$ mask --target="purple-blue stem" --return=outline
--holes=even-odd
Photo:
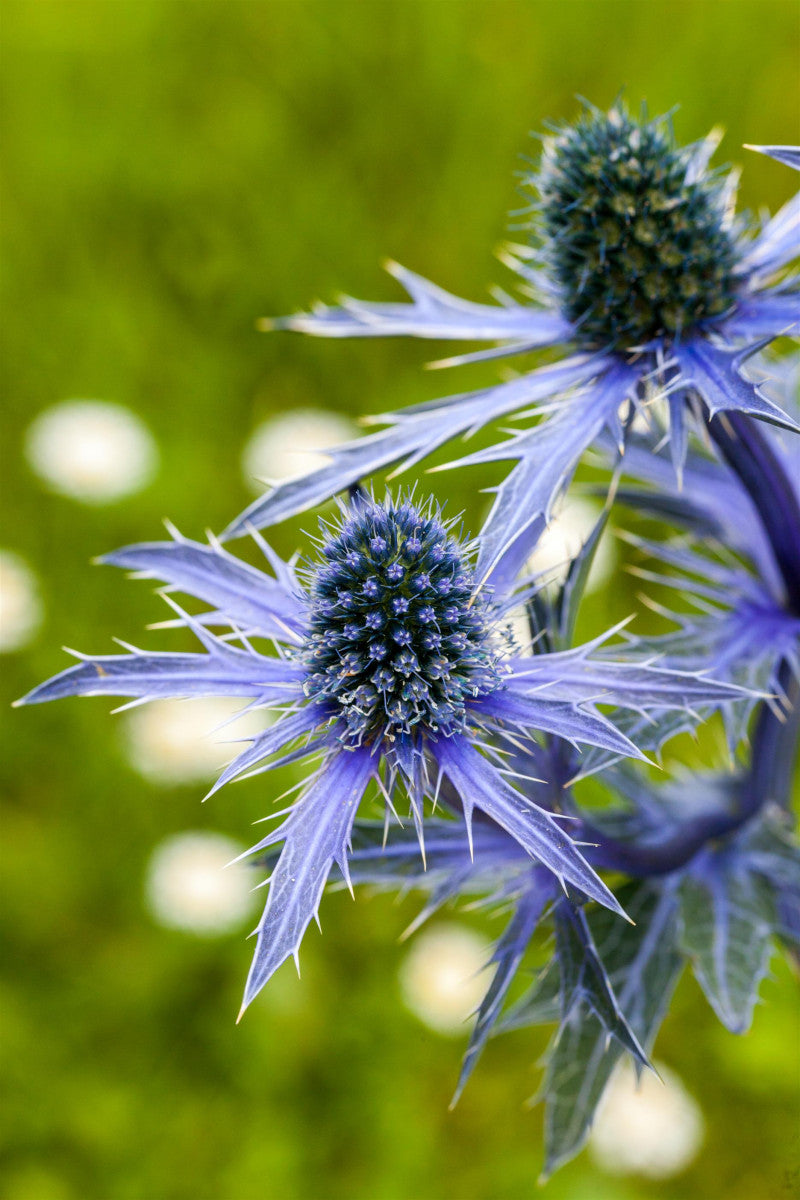
[[[709,419],[707,423],[710,435],[727,464],[737,476],[757,510],[786,590],[786,607],[790,613],[800,615],[800,501],[786,474],[784,467],[755,421],[744,414],[729,412]]]

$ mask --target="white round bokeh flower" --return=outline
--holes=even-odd
[[[634,406],[630,400],[626,400],[619,406],[618,413],[619,420],[623,426],[627,426],[627,432],[639,437],[650,438],[663,433],[669,428],[669,411],[667,402],[656,386],[648,381],[645,387],[645,400]]]
[[[486,970],[491,951],[485,940],[468,927],[449,922],[429,928],[416,938],[400,969],[400,982],[404,1002],[411,1012],[435,1032],[449,1036],[463,1034],[468,1028],[467,1024],[482,1000],[489,982]]]
[[[115,501],[143,488],[153,476],[158,458],[156,443],[144,423],[131,410],[116,404],[93,400],[75,400],[61,403],[42,412],[29,427],[26,439],[26,454],[32,468],[52,490],[88,504],[103,504]]]
[[[259,426],[247,441],[242,456],[242,469],[245,482],[253,491],[260,492],[264,481],[276,483],[303,476],[324,464],[325,451],[352,439],[357,431],[352,421],[340,414],[320,409],[298,409],[272,417]]]
[[[586,499],[568,496],[557,510],[550,524],[543,532],[526,564],[526,574],[541,576],[541,582],[546,588],[557,585],[565,579],[571,561],[584,545],[599,519],[601,511],[599,506]],[[596,549],[584,594],[598,591],[609,581],[614,572],[616,557],[612,540],[604,532]],[[529,652],[531,644],[531,634],[528,620],[523,608],[517,608],[511,611],[508,618],[516,644],[521,651]]]
[[[243,712],[243,701],[226,697],[205,697],[182,700],[160,700],[129,710],[124,717],[124,740],[128,759],[132,766],[151,782],[166,785],[201,783],[211,781],[227,763],[246,748],[244,744],[233,744],[240,739],[255,736],[271,723],[272,718],[266,710],[256,709]]]
[[[33,572],[21,558],[11,551],[0,550],[0,652],[13,652],[27,644],[38,630],[43,617],[43,607],[39,596],[37,581]]]
[[[644,1071],[638,1084],[633,1066],[627,1060],[617,1067],[598,1108],[589,1142],[592,1156],[599,1167],[610,1174],[638,1174],[654,1179],[663,1179],[679,1174],[687,1168],[697,1155],[703,1140],[704,1124],[701,1110],[675,1074],[660,1064],[656,1064],[661,1080],[650,1071]]]
[[[526,569],[533,574],[545,573],[548,580],[555,582],[564,580],[571,561],[579,552],[594,528],[601,514],[599,506],[584,498],[568,496],[557,509],[553,518],[538,540],[535,548],[526,565]],[[613,573],[615,556],[612,542],[605,534],[598,543],[586,587],[586,593],[599,590],[606,584]]]
[[[231,862],[246,848],[224,835],[202,831],[192,831],[168,837],[155,849],[148,866],[145,885],[145,898],[151,914],[161,925],[207,936],[220,935],[239,928],[252,912],[257,898],[252,889],[260,880],[246,864]]]

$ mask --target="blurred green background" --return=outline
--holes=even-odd
[[[65,664],[60,644],[108,653],[113,634],[162,648],[171,636],[140,633],[165,612],[150,590],[88,560],[127,541],[159,537],[164,514],[192,537],[223,526],[250,500],[238,461],[247,435],[269,415],[298,405],[374,413],[432,396],[444,381],[418,369],[441,348],[403,342],[321,342],[255,332],[255,320],[345,292],[374,299],[398,294],[378,264],[389,255],[463,296],[484,300],[488,284],[511,284],[492,252],[503,238],[527,131],[575,112],[575,92],[607,105],[619,89],[657,113],[678,104],[677,136],[691,141],[719,122],[728,130],[720,157],[744,162],[741,202],[751,209],[783,203],[796,181],[779,165],[739,150],[742,142],[797,142],[798,9],[793,0],[533,2],[517,0],[357,0],[2,2],[5,165],[3,311],[5,545],[23,556],[39,577],[46,620],[30,649],[4,659],[3,704]],[[238,785],[201,807],[202,785],[160,787],[132,770],[110,704],[97,700],[15,712],[4,719],[2,1048],[5,1080],[3,1195],[10,1200],[314,1200],[505,1200],[533,1194],[541,1160],[540,1111],[522,1105],[538,1084],[542,1036],[520,1033],[492,1044],[456,1112],[447,1112],[464,1041],[439,1038],[402,1007],[397,969],[408,949],[396,943],[418,902],[336,895],[324,904],[324,937],[309,933],[300,983],[286,966],[238,1027],[233,1024],[251,950],[241,932],[209,940],[156,925],[142,896],[149,855],[166,836],[185,829],[222,830],[244,842],[281,788],[268,776]],[[585,1154],[546,1185],[552,1200],[787,1197],[798,1180],[796,991],[780,969],[746,1039],[726,1035],[686,980],[656,1050],[701,1103],[708,1129],[703,1154],[683,1176],[659,1183],[603,1176]],[[118,402],[139,413],[158,441],[161,468],[145,492],[101,508],[47,492],[23,457],[24,433],[41,409],[76,396]],[[476,478],[438,477],[440,488],[477,523]],[[622,581],[593,604],[596,624],[633,607],[633,585]],[[306,520],[275,531],[277,549],[290,553]],[[443,384],[454,391],[492,374],[477,368]],[[493,933],[478,917],[458,918]]]

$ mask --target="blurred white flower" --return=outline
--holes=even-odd
[[[132,709],[125,714],[125,740],[128,759],[133,767],[152,782],[166,785],[200,783],[212,780],[224,766],[247,747],[233,743],[240,739],[254,736],[270,724],[271,716],[264,710],[249,710],[235,720],[230,720],[243,709],[243,701],[223,696],[182,700],[161,700]]]
[[[435,926],[425,931],[416,938],[400,969],[400,983],[405,1004],[422,1022],[438,1033],[449,1036],[463,1034],[468,1030],[468,1021],[482,1000],[490,979],[485,972],[492,950],[482,938],[466,926],[450,923]]]
[[[142,421],[131,410],[116,404],[91,400],[76,400],[61,403],[41,413],[30,426],[26,440],[26,454],[33,469],[53,490],[88,504],[104,504],[138,491],[150,481],[157,463],[157,449],[154,439]]]
[[[532,639],[530,625],[524,609],[520,607],[513,610],[508,614],[507,623],[510,627],[514,642],[515,651],[524,654],[530,654]]]
[[[571,560],[579,551],[588,538],[600,516],[601,508],[590,501],[579,497],[567,497],[557,510],[554,517],[537,542],[535,550],[526,564],[529,572],[537,574],[545,572],[554,582],[564,580]],[[601,539],[595,553],[586,588],[587,593],[599,590],[609,581],[614,569],[614,553],[612,541],[605,534]]]
[[[540,536],[535,549],[526,564],[526,573],[543,577],[541,581],[547,587],[559,585],[565,578],[571,561],[584,545],[600,517],[601,508],[587,499],[568,496],[557,510],[549,525]],[[611,579],[615,565],[615,552],[612,540],[604,533],[596,549],[584,594],[598,591]],[[508,618],[516,645],[521,652],[529,652],[531,644],[530,626],[524,609],[520,607],[511,611]]]
[[[667,403],[656,388],[648,386],[646,390],[650,393],[643,403],[636,405],[631,416],[631,401],[627,400],[620,405],[618,412],[620,422],[628,427],[628,432],[640,437],[651,438],[660,434],[669,428],[669,412]]]
[[[701,1110],[675,1074],[660,1064],[656,1064],[663,1083],[651,1071],[645,1071],[637,1085],[635,1070],[627,1061],[618,1066],[607,1088],[597,1112],[589,1143],[593,1158],[600,1168],[612,1174],[640,1174],[657,1180],[680,1174],[695,1158],[703,1141],[704,1125]]]
[[[253,909],[257,898],[252,889],[260,882],[258,875],[244,863],[229,865],[246,847],[220,834],[198,831],[179,834],[165,839],[154,851],[148,866],[145,888],[146,903],[159,924],[199,934],[213,936],[239,928]]]
[[[358,433],[352,421],[340,414],[318,409],[308,408],[294,410],[271,418],[258,427],[245,445],[242,457],[242,468],[245,484],[257,493],[263,490],[263,481],[278,482],[302,476],[324,465],[324,451],[352,439]]]
[[[14,651],[24,646],[34,635],[42,621],[43,611],[35,575],[23,560],[10,551],[0,549],[0,652]]]

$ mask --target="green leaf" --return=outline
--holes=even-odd
[[[555,954],[539,973],[532,986],[516,1004],[512,1006],[497,1027],[498,1033],[533,1025],[556,1023],[559,1019],[561,1011],[559,967]]]
[[[644,1066],[650,1066],[646,1055],[620,1009],[603,962],[599,958],[584,911],[566,901],[561,901],[555,911],[557,953],[561,977],[562,1020],[566,1021],[575,1009],[586,1003],[608,1032]]]
[[[683,964],[676,946],[676,923],[677,903],[672,886],[637,883],[621,890],[620,896],[635,926],[625,924],[598,909],[588,919],[598,956],[603,961],[623,1015],[648,1053],[661,1025]],[[588,1136],[595,1110],[614,1067],[623,1051],[585,1003],[574,1009],[558,1033],[550,1054],[543,1091],[546,1099],[545,1122],[545,1178],[579,1151]]]
[[[691,961],[694,973],[709,1002],[721,1021],[733,1033],[744,1033],[749,1029],[760,984],[766,972],[771,951],[771,936],[775,915],[768,889],[760,878],[746,869],[720,859],[700,877],[684,879],[680,889],[681,946]]]

